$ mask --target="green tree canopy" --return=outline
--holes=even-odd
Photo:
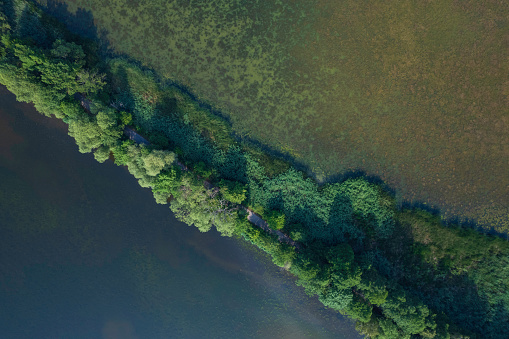
[[[220,191],[224,198],[229,201],[235,204],[241,204],[246,198],[246,193],[247,191],[246,186],[236,181],[224,180],[224,179],[219,182]]]
[[[347,289],[356,286],[360,283],[362,271],[354,261],[354,253],[350,245],[345,243],[330,248],[327,254],[327,259],[332,266],[331,276],[335,284],[338,288]]]

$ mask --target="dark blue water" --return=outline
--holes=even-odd
[[[358,337],[351,322],[326,309],[314,298],[307,297],[288,274],[271,264],[266,257],[241,241],[222,237],[216,232],[202,233],[176,220],[167,206],[156,205],[149,190],[140,188],[126,170],[111,163],[99,164],[89,155],[80,154],[62,122],[41,116],[29,105],[16,102],[13,95],[0,86],[0,338],[245,338],[354,338]]]

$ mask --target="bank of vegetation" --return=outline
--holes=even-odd
[[[439,217],[418,209],[399,209],[391,195],[382,187],[360,178],[320,186],[284,161],[271,157],[252,145],[236,141],[227,123],[194,101],[180,89],[160,83],[155,75],[122,58],[99,56],[96,43],[71,34],[61,24],[40,12],[33,4],[24,0],[2,0],[1,5],[0,82],[16,95],[19,101],[30,102],[44,115],[53,116],[66,122],[80,152],[93,154],[100,163],[112,158],[117,165],[126,166],[143,187],[151,188],[157,203],[167,204],[179,219],[205,233],[213,227],[223,235],[243,238],[268,253],[275,264],[289,270],[309,295],[316,295],[323,304],[355,320],[360,333],[373,338],[505,338],[509,330],[509,243],[502,239],[488,236],[457,226],[444,227]],[[279,241],[279,236],[250,223],[244,205],[264,218],[272,229],[281,231],[296,242],[298,246]],[[148,140],[149,144],[137,144],[124,134],[125,127],[132,128]]]

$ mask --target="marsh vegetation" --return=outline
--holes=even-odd
[[[509,35],[509,4],[498,1],[455,1],[451,0],[400,2],[314,0],[282,1],[180,1],[75,0],[57,1],[40,0],[65,20],[72,21],[66,9],[76,14],[74,28],[88,28],[83,19],[93,22],[114,51],[132,56],[164,77],[185,86],[201,99],[221,110],[231,121],[234,131],[245,138],[251,138],[302,163],[312,175],[322,181],[334,178],[350,171],[361,171],[381,178],[397,191],[398,199],[437,207],[446,218],[472,219],[481,226],[503,232],[509,230],[509,176],[505,168],[509,157],[507,77],[509,70],[507,42]]]

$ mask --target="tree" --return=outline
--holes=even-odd
[[[59,59],[66,62],[78,65],[79,67],[83,67],[85,63],[85,58],[86,56],[81,45],[79,45],[73,42],[68,42],[61,39],[57,39],[53,44],[50,54],[54,59]]]
[[[87,116],[82,116],[75,119],[69,120],[69,128],[68,132],[70,136],[74,138],[79,149],[80,153],[90,153],[94,149],[100,147],[102,144],[102,130],[95,121],[91,118]]]
[[[346,308],[342,312],[347,315],[353,319],[358,320],[362,322],[369,322],[370,318],[371,318],[372,312],[373,307],[365,300],[359,296],[355,294],[353,298]]]
[[[319,295],[319,299],[325,306],[329,307],[338,311],[345,309],[349,305],[353,298],[353,294],[351,289],[342,289],[332,286],[327,288],[324,292],[317,294]]]
[[[316,251],[308,248],[300,250],[298,255],[291,268],[291,272],[298,277],[297,285],[303,286],[308,295],[313,295],[322,293],[324,289],[331,285],[330,269],[330,265],[324,265],[322,258],[318,257]]]
[[[360,269],[354,261],[354,253],[350,245],[345,243],[330,248],[327,254],[327,259],[332,266],[331,276],[336,287],[343,289],[347,289],[356,286],[360,283],[362,271]]]
[[[284,228],[285,224],[285,216],[282,212],[274,210],[267,212],[264,213],[264,216],[270,228],[271,228],[275,230],[280,230]]]
[[[134,145],[134,143],[132,140],[128,140],[120,143],[113,147],[112,148],[114,159],[115,164],[119,165],[120,166],[125,166],[129,160],[129,146]]]
[[[394,215],[395,207],[394,200],[377,185],[369,183],[366,179],[350,179],[340,184],[331,185],[330,189],[342,195],[349,200],[355,217],[365,232],[368,236],[384,239],[389,238],[394,229]]]
[[[103,144],[111,146],[115,145],[122,134],[122,130],[118,123],[117,115],[116,111],[112,109],[107,107],[103,107],[96,115],[96,121],[102,132],[102,140]]]
[[[356,322],[356,329],[360,334],[364,335],[369,338],[378,338],[381,333],[382,329],[380,327],[379,323],[380,319],[374,314],[373,314],[368,322]]]
[[[121,124],[122,124],[124,128],[125,126],[130,124],[132,120],[132,115],[129,113],[124,111],[120,111],[120,118]]]
[[[379,274],[374,269],[370,269],[363,272],[360,284],[359,285],[359,289],[366,299],[372,304],[378,305],[382,305],[387,299],[388,293],[386,286],[388,282]]]
[[[194,167],[193,170],[197,176],[198,176],[205,179],[209,179],[214,173],[213,169],[212,169],[206,165],[203,161],[199,161]]]
[[[294,247],[290,245],[281,243],[278,240],[277,242],[273,242],[274,246],[270,254],[271,254],[273,263],[278,266],[287,268],[291,267],[296,255]]]
[[[94,157],[99,163],[103,163],[107,160],[109,159],[110,152],[110,148],[106,146],[100,146],[94,153]]]
[[[129,171],[132,174],[138,179],[140,186],[145,187],[153,187],[157,175],[162,171],[170,168],[175,160],[175,154],[169,151],[157,150],[149,150],[144,146],[140,146],[133,144],[129,144],[124,147],[123,145],[119,148],[117,147],[114,152],[114,156],[120,155],[119,163],[125,161]]]
[[[68,98],[66,99],[61,101],[59,106],[61,115],[56,115],[57,118],[66,119],[67,122],[71,119],[76,119],[80,116],[82,116],[86,115],[86,114],[83,109],[78,102],[73,99]]]
[[[218,208],[218,201],[213,199],[214,198],[214,194],[212,190],[208,190],[200,183],[194,182],[192,178],[188,177],[184,177],[180,188],[176,193],[170,205],[170,209],[174,212],[176,217],[187,224],[196,226],[201,232],[206,232],[210,230],[213,225],[213,211]]]
[[[224,180],[224,179],[219,182],[220,191],[224,198],[229,201],[235,204],[241,204],[246,198],[246,186],[236,181]]]
[[[105,74],[100,74],[96,72],[85,69],[80,69],[76,74],[75,78],[76,86],[74,90],[81,93],[87,94],[99,92],[106,84],[105,79]],[[125,124],[126,125],[130,122],[132,118]]]
[[[305,242],[306,240],[306,231],[302,225],[303,224],[297,223],[289,226],[290,229],[289,234],[292,240],[296,241],[297,242]]]
[[[2,33],[2,35],[5,35],[10,31],[11,27],[5,14],[1,12],[0,13],[0,33]]]
[[[40,72],[40,77],[42,82],[49,86],[51,86],[57,90],[67,93],[68,95],[72,95],[78,91],[77,86],[76,77],[79,70],[79,66],[62,62],[54,62],[46,59],[43,63],[37,66],[37,71]]]
[[[181,185],[180,176],[180,172],[176,166],[171,166],[170,168],[158,174],[152,184],[152,191],[155,199],[157,203],[162,204],[167,204],[168,200],[176,191]]]
[[[66,96],[50,87],[44,86],[35,78],[29,74],[26,70],[17,67],[8,63],[0,63],[0,82],[6,86],[9,90],[15,94],[18,101],[25,102],[32,102],[37,110],[46,116],[50,116],[53,114],[58,117],[62,117],[60,110],[60,104],[64,98]]]
[[[381,332],[378,337],[378,338],[383,339],[410,339],[411,335],[402,331],[394,322],[389,319],[381,319],[379,323],[381,331]]]
[[[178,167],[173,166],[168,169],[159,173],[156,178],[154,182],[152,190],[156,192],[164,193],[170,195],[174,193],[181,185],[180,175]]]
[[[159,174],[163,169],[169,166],[174,162],[176,158],[174,153],[168,151],[162,150],[152,150],[149,154],[142,156],[142,160],[144,168],[146,169],[146,173],[151,176],[155,176]]]
[[[11,41],[3,39],[12,50],[14,54],[21,62],[22,68],[41,80],[40,81],[56,90],[71,95],[77,92],[90,93],[98,91],[105,85],[104,76],[84,68],[85,63],[84,58],[85,56],[81,46],[61,40],[57,40],[49,51],[45,50],[39,48],[15,39]]]
[[[58,67],[67,69],[67,74],[68,78],[64,78],[65,82],[58,85],[67,90],[68,94],[71,95],[77,92],[88,94],[97,92],[103,88],[105,84],[105,75],[84,68],[86,55],[83,50],[82,46],[78,45],[73,42],[67,42],[61,39],[58,39],[54,42],[53,47],[50,51],[53,60],[53,65],[58,65]],[[54,86],[58,77],[62,77],[61,72],[53,72],[53,76],[58,75],[56,79],[50,80]]]
[[[432,331],[437,327],[427,306],[415,299],[408,296],[404,290],[400,287],[392,290],[382,307],[384,313],[388,318],[392,319],[403,332],[407,334],[419,334],[425,331]]]

